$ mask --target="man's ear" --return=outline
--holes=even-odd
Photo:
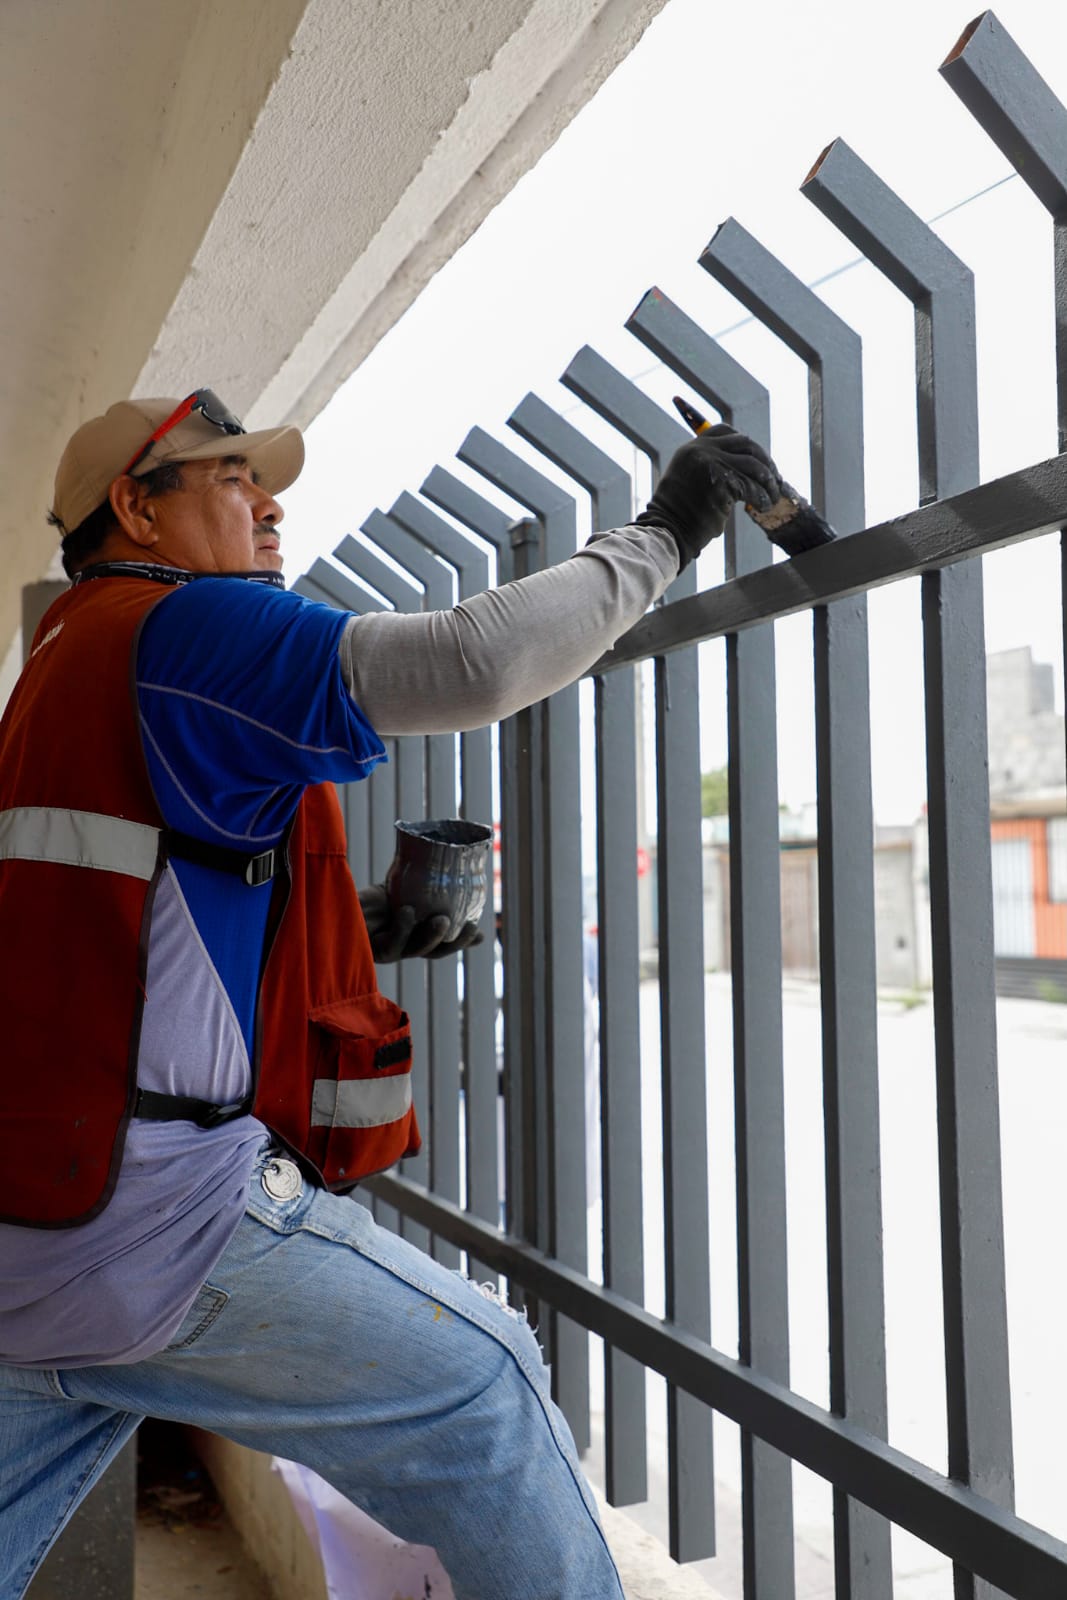
[[[109,488],[109,501],[120,528],[132,541],[146,548],[154,546],[159,539],[154,524],[152,502],[139,480],[129,474],[114,479]]]

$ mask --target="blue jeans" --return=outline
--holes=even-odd
[[[137,1364],[54,1370],[0,1369],[0,1600],[17,1600],[66,1521],[145,1415],[201,1426],[241,1444],[304,1463],[396,1535],[435,1548],[461,1600],[622,1600],[622,1590],[566,1425],[551,1399],[539,1347],[523,1321],[476,1287],[376,1224],[362,1205],[305,1184],[291,1199],[273,1200],[260,1181],[266,1155],[252,1176],[247,1214],[167,1350]]]

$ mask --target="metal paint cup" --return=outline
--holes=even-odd
[[[494,833],[490,825],[451,818],[425,821],[396,821],[396,851],[386,876],[386,891],[393,907],[409,905],[415,909],[417,923],[441,914],[450,918],[445,941],[456,939],[466,924],[480,920],[488,893],[488,861]]]

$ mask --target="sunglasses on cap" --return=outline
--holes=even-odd
[[[129,474],[148,454],[156,443],[193,413],[199,411],[207,422],[229,435],[239,435],[247,431],[242,423],[219,399],[211,389],[203,388],[195,391],[185,398],[180,404],[155,430],[122,470],[121,477]]]

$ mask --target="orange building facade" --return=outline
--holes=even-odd
[[[991,826],[996,951],[998,955],[1056,959],[1067,958],[1067,816],[1019,816],[993,819]]]

